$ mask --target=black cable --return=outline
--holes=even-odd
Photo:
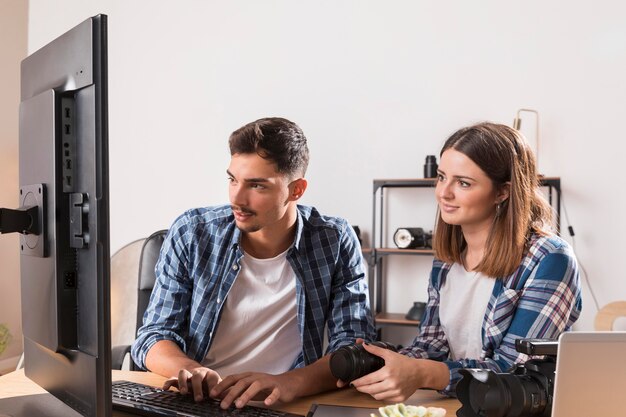
[[[588,275],[586,270],[580,259],[576,253],[575,235],[573,226],[571,225],[567,211],[564,198],[563,197],[563,193],[561,193],[560,198],[567,225],[568,232],[572,240],[572,247],[577,259],[582,272],[583,278],[591,295],[598,312],[600,309],[600,307],[592,287],[588,278]]]

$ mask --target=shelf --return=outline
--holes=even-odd
[[[436,178],[406,178],[404,179],[374,179],[373,183],[374,193],[378,188],[385,187],[395,188],[412,187],[435,187],[436,183]],[[560,177],[553,177],[539,176],[538,178],[541,186],[556,187],[560,188]]]
[[[436,183],[436,178],[428,178],[424,179],[374,179],[373,183],[374,193],[375,193],[377,189],[383,187],[399,188],[408,187],[435,187]]]
[[[377,313],[375,317],[375,321],[376,325],[381,325],[388,324],[410,326],[419,326],[420,322],[417,320],[409,320],[405,318],[405,314],[401,313]]]

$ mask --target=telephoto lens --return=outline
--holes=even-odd
[[[384,360],[378,356],[370,354],[361,344],[356,345],[343,346],[330,355],[330,369],[334,377],[345,382],[350,382],[372,372],[376,371],[384,366]],[[396,347],[388,343],[378,341],[368,343],[368,344],[380,347],[394,351],[397,351]]]
[[[437,176],[438,165],[437,163],[436,156],[434,155],[428,155],[425,162],[424,167],[424,178],[436,178]]]
[[[456,388],[457,397],[463,406],[457,412],[457,417],[547,417],[551,415],[555,362],[552,358],[528,360],[523,366],[518,366],[513,373],[498,373],[485,369],[463,369],[459,371],[462,377]]]

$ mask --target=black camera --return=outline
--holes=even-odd
[[[343,346],[331,354],[330,361],[330,366],[331,372],[335,378],[339,379],[346,382],[350,382],[372,372],[376,371],[384,366],[384,360],[378,356],[370,354],[361,344],[356,345]],[[378,341],[368,343],[368,344],[380,347],[394,351],[397,351],[396,347],[388,343]]]
[[[540,416],[547,417],[551,415],[558,341],[543,339],[517,339],[516,344],[516,351],[530,355],[548,355],[542,359],[530,359],[522,365],[515,365],[509,373],[496,373],[490,370],[482,369],[464,369],[459,371],[463,377],[456,387],[456,395],[463,405],[457,412],[457,417],[499,417]]]
[[[411,228],[413,227],[407,227],[403,228],[398,228],[395,232],[393,238],[394,244],[401,249],[414,249],[419,248],[428,249],[432,248],[432,232],[425,232],[423,228],[419,227]]]

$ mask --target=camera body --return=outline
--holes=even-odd
[[[545,339],[517,339],[516,344],[516,351],[530,355],[547,355],[543,358],[530,359],[522,365],[516,365],[507,373],[496,373],[490,370],[482,369],[464,369],[459,371],[463,379],[457,384],[456,393],[462,405],[456,415],[460,417],[477,417],[481,416],[500,417],[535,416],[549,417],[551,414],[556,364],[556,357],[558,345],[556,341]]]
[[[384,360],[381,358],[366,351],[362,344],[343,346],[331,354],[330,359],[330,366],[331,372],[335,378],[346,382],[350,382],[372,372],[376,371],[384,366]],[[380,347],[394,351],[397,351],[396,347],[388,343],[377,341],[375,342],[369,342],[368,344]]]

